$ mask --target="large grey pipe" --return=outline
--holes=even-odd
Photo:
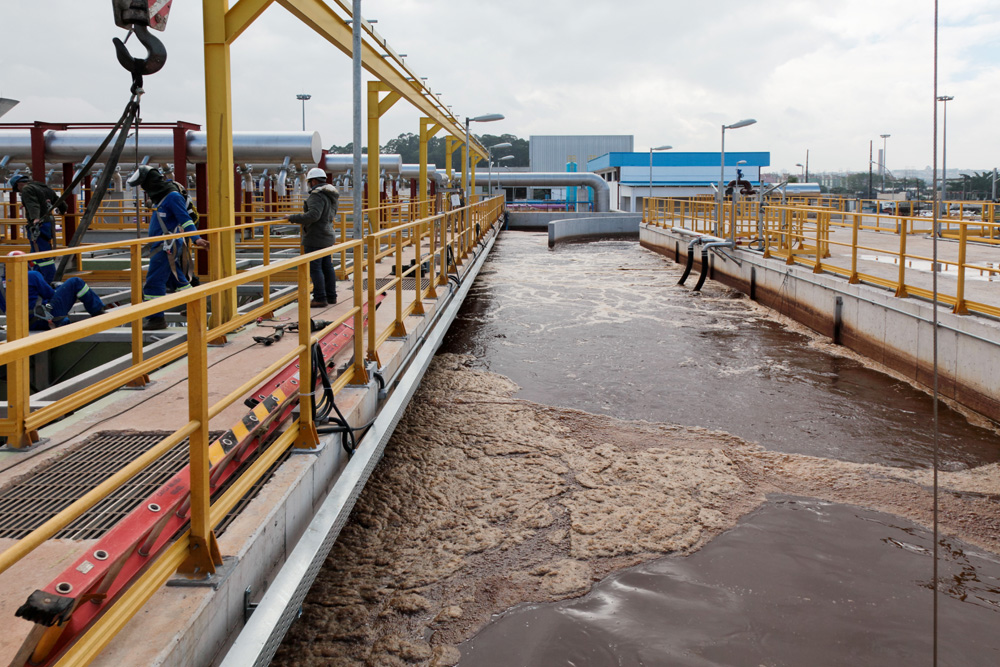
[[[328,173],[337,174],[342,174],[354,168],[354,159],[352,155],[346,154],[331,154],[327,153],[325,160],[325,168]],[[379,168],[387,173],[395,174],[399,173],[402,163],[402,157],[397,154],[379,154]],[[362,173],[367,173],[368,158],[367,154],[363,154],[360,161]]]
[[[591,172],[494,172],[492,176],[494,182],[503,187],[560,187],[583,186],[592,188],[594,192],[594,212],[610,212],[610,185],[600,176]],[[477,174],[477,186],[485,186],[487,181],[486,174]]]
[[[234,132],[233,137],[234,160],[238,162],[282,162],[287,155],[294,162],[317,164],[322,156],[322,144],[318,132]],[[89,130],[50,130],[45,133],[45,161],[52,163],[77,162],[92,154],[94,162],[103,162],[107,155],[94,155],[106,135],[101,132]],[[154,163],[174,162],[173,131],[139,129],[138,154],[148,157]],[[0,130],[0,156],[10,156],[12,160],[31,162],[32,157],[29,130]],[[195,163],[207,162],[207,133],[188,131],[186,135],[188,161]],[[134,134],[126,140],[124,155],[132,155],[137,151]]]

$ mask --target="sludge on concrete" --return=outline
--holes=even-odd
[[[723,432],[658,423],[631,422],[513,399],[517,387],[506,377],[471,369],[465,356],[440,355],[435,361],[306,600],[301,619],[292,627],[274,661],[276,665],[453,665],[461,658],[456,645],[475,634],[494,615],[522,602],[543,602],[581,595],[608,573],[665,555],[691,553],[762,504],[767,493],[780,492],[857,505],[902,516],[929,526],[931,519],[930,472],[772,452]],[[1000,493],[1000,470],[996,464],[941,475],[942,487],[964,492],[941,495],[941,530],[996,553],[1000,551],[1000,512],[988,496]]]

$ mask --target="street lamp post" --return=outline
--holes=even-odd
[[[653,165],[653,151],[663,151],[672,149],[672,145],[664,145],[657,147],[651,147],[649,151],[649,190],[647,199],[652,200]]]
[[[310,99],[311,99],[311,95],[307,94],[299,94],[295,97],[302,102],[302,130],[305,131],[305,102]]]
[[[803,164],[801,163],[796,163],[795,167],[796,166],[802,169],[801,175],[802,179],[802,182],[805,182],[805,174],[804,170],[805,168]]]
[[[503,142],[487,148],[489,156],[488,163],[489,174],[488,175],[488,191],[490,196],[492,196],[492,168],[493,158],[492,153],[494,149],[501,148],[511,148],[512,144],[508,142]]]
[[[465,118],[465,181],[464,185],[465,199],[466,207],[470,202],[471,194],[470,189],[471,173],[470,154],[471,156],[470,137],[470,122],[489,122],[498,121],[504,119],[503,114],[487,114],[481,116]]]
[[[886,160],[887,151],[886,146],[886,140],[892,135],[888,134],[881,134],[880,136],[883,140],[883,150],[881,162],[882,178],[882,192],[885,193],[885,182]]]
[[[499,188],[499,178],[500,170],[499,172],[500,163],[516,159],[514,158],[516,157],[512,154],[497,158],[498,172],[498,190]]]
[[[728,129],[736,129],[748,126],[758,122],[754,119],[745,119],[729,125],[721,125],[720,174],[718,196],[716,235],[720,234],[722,227],[722,210],[724,202],[724,177],[725,155],[725,131]],[[735,248],[735,224],[731,234],[731,241]]]

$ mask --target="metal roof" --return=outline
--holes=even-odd
[[[593,158],[616,151],[631,151],[635,148],[633,135],[530,135],[529,140],[529,149],[531,170],[538,172],[564,172],[569,161],[577,162],[577,171],[588,171],[587,164]]]

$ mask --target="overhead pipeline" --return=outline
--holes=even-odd
[[[560,187],[583,186],[592,188],[594,192],[594,212],[610,212],[610,185],[600,176],[591,172],[501,172],[493,171],[492,176],[493,183],[505,187]],[[475,176],[477,185],[485,186],[489,176],[488,172],[484,171],[480,168]]]
[[[317,164],[322,156],[322,144],[318,132],[233,132],[234,162],[281,162],[288,156],[295,163]],[[50,130],[45,132],[45,161],[51,163],[80,162],[90,155],[93,162],[104,162],[105,155],[93,155],[105,138],[106,132],[91,130]],[[140,128],[137,152],[134,134],[126,140],[123,155],[138,154],[153,163],[165,163],[174,161],[173,132],[168,130],[144,130]],[[14,161],[31,163],[30,130],[0,130],[0,157],[8,156]],[[186,131],[188,162],[202,163],[207,161],[207,132]]]

